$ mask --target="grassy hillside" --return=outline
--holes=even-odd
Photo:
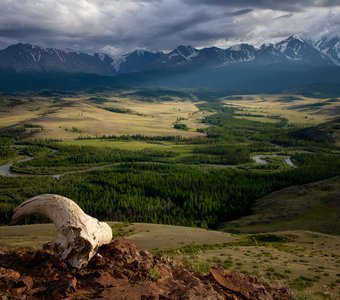
[[[181,247],[189,245],[193,243],[202,244],[215,244],[229,242],[235,239],[231,234],[215,231],[210,231],[198,228],[158,224],[138,223],[130,223],[108,222],[112,228],[114,237],[128,237],[134,241],[140,248],[151,250],[169,250],[177,247]],[[40,247],[45,243],[52,241],[56,235],[54,224],[33,224],[31,225],[7,226],[0,226],[0,247],[11,248],[21,247],[30,248],[35,248]]]
[[[284,230],[293,230],[300,229],[340,235],[340,175],[333,178],[313,183],[297,186],[292,186],[272,193],[256,201],[252,208],[253,214],[227,223],[222,227],[224,231],[236,231],[246,233],[268,232]]]
[[[263,94],[265,95],[252,95],[232,96],[224,97],[223,99],[226,106],[236,108],[238,113],[238,118],[254,120],[265,122],[278,122],[282,118],[286,118],[290,124],[310,125],[309,126],[322,123],[331,120],[340,113],[340,100],[337,98],[325,98],[321,99],[316,97],[306,97],[301,95],[287,94],[277,94],[269,95]]]
[[[294,293],[294,299],[336,299],[340,295],[339,284],[339,277],[340,257],[338,251],[340,244],[340,237],[307,231],[299,231],[279,232],[274,234],[240,235],[187,227],[137,223],[110,223],[115,237],[125,237],[135,242],[139,248],[146,249],[156,254],[173,257],[181,261],[189,268],[194,271],[207,272],[212,265],[219,264],[231,271],[240,271],[256,275],[263,280],[282,286],[288,286]],[[38,247],[54,238],[55,232],[53,224],[43,225],[28,225],[22,226],[0,227],[0,247]]]
[[[338,118],[331,121],[315,126],[309,127],[299,130],[295,133],[296,136],[304,138],[312,141],[333,143],[337,145],[338,146],[340,146],[340,118]],[[334,110],[335,115],[339,115],[340,113],[335,111]]]

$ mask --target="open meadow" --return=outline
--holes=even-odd
[[[170,135],[181,135],[187,137],[193,137],[203,135],[197,132],[197,128],[206,127],[199,122],[207,113],[200,111],[194,103],[188,99],[184,101],[175,97],[163,102],[154,102],[142,101],[132,96],[126,97],[102,96],[78,95],[74,97],[61,97],[57,99],[50,97],[16,97],[15,99],[5,98],[0,100],[0,127],[7,127],[24,126],[34,132],[34,137],[41,139],[74,139],[80,136],[91,137],[110,135],[136,134],[165,136]],[[174,124],[179,121],[188,126],[188,131],[180,131],[174,128]]]
[[[290,95],[279,94],[275,95],[246,95],[231,97],[226,97],[222,100],[226,106],[236,107],[237,111],[237,118],[256,120],[260,122],[276,122],[283,118],[287,119],[289,123],[294,124],[317,125],[331,120],[335,117],[339,116],[340,112],[340,99],[336,98],[327,98],[323,99],[303,96],[299,95]]]
[[[211,114],[211,110],[204,106],[207,102],[194,95],[183,97],[171,96],[159,99],[135,96],[133,92],[116,92],[111,94],[107,94],[60,96],[55,97],[49,96],[1,96],[0,103],[0,128],[15,127],[23,126],[32,132],[34,138],[44,139],[49,138],[71,140],[80,137],[100,137],[104,135],[137,135],[158,136],[179,135],[185,137],[193,137],[202,136],[200,129],[204,129],[207,125],[201,121],[207,116]],[[317,125],[328,121],[340,114],[340,98],[314,98],[297,95],[279,95],[248,95],[223,97],[216,99],[226,106],[235,108],[235,118],[267,123],[276,123],[283,119],[287,120],[289,124],[310,125]],[[177,123],[185,124],[189,130],[180,130],[173,127]]]

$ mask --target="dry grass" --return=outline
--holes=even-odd
[[[159,142],[155,143],[147,141],[139,141],[133,140],[123,141],[117,140],[95,139],[90,139],[88,140],[69,140],[60,142],[60,144],[65,145],[86,146],[103,147],[107,147],[115,149],[128,150],[132,150],[136,151],[150,149],[148,150],[169,151],[174,152],[178,154],[187,154],[191,153],[194,146],[186,144],[176,144],[169,142]]]
[[[283,243],[259,243],[259,245],[252,241],[252,236],[239,236],[238,241],[221,247],[216,244],[215,249],[210,249],[206,247],[196,252],[180,254],[180,250],[174,256],[181,260],[195,270],[208,270],[211,265],[219,264],[231,271],[240,271],[255,275],[261,279],[282,286],[290,287],[297,299],[338,299],[340,291],[339,286],[339,275],[340,257],[338,251],[340,244],[340,239],[339,237],[304,231],[292,231],[276,233],[277,236],[282,236],[288,238],[288,241]]]
[[[113,95],[105,95],[105,101],[101,102],[91,100],[92,95],[79,95],[75,97],[66,97],[56,100],[50,97],[28,97],[18,96],[16,102],[3,96],[0,103],[0,128],[23,125],[25,123],[29,123],[43,126],[45,130],[35,133],[35,138],[56,138],[70,140],[82,136],[92,136],[133,134],[154,135],[179,135],[190,137],[202,135],[195,130],[207,126],[199,122],[210,113],[198,109],[195,103],[189,100],[184,101],[174,96],[171,101],[153,102],[145,102],[133,97],[120,97]],[[326,99],[308,98],[300,96],[280,95],[244,95],[240,100],[240,96],[228,98],[224,100],[225,105],[238,108],[240,114],[250,114],[250,116],[238,116],[237,118],[249,119],[264,122],[278,122],[272,116],[286,117],[290,123],[313,125],[325,122],[340,114],[340,102],[336,99]],[[191,129],[189,131],[175,130],[172,125],[178,121],[185,124]],[[295,97],[297,99],[285,101],[290,97]]]
[[[139,223],[126,223],[108,222],[113,230],[115,236],[124,236],[128,235],[130,239],[134,241],[140,248],[152,250],[156,248],[166,250],[175,247],[179,247],[193,243],[203,243],[212,244],[229,242],[233,239],[230,234],[216,231],[209,231],[203,229],[179,226]],[[21,247],[35,248],[40,247],[45,243],[53,240],[56,236],[56,232],[53,224],[32,224],[34,225],[10,226],[0,226],[0,246],[8,248]]]
[[[238,118],[253,119],[263,122],[273,122],[273,119],[268,118],[268,116],[279,116],[288,119],[289,122],[295,124],[303,124],[314,125],[326,122],[340,114],[340,100],[313,98],[309,98],[301,96],[287,95],[243,95],[241,100],[239,95],[234,100],[232,96],[224,100],[225,105],[235,107],[239,109],[239,113],[261,115],[260,117],[246,116],[241,116]],[[289,101],[289,97],[296,98]]]
[[[94,103],[88,100],[90,97],[86,95],[72,98],[63,98],[61,102],[52,102],[52,98],[33,98],[29,101],[23,98],[21,104],[14,106],[9,106],[5,98],[0,107],[0,127],[18,126],[26,123],[42,125],[44,130],[35,134],[34,138],[48,138],[73,139],[79,136],[92,136],[134,134],[153,135],[179,135],[187,137],[199,136],[203,134],[196,132],[197,128],[205,126],[200,123],[200,119],[204,116],[204,112],[200,112],[194,103],[190,101],[180,101],[176,99],[172,101],[160,102],[144,102],[129,98],[121,98],[113,97],[103,104]],[[179,119],[190,127],[190,131],[182,131],[174,129],[173,124]],[[114,108],[119,109],[126,112],[114,112],[107,110]]]
[[[190,268],[197,271],[207,271],[211,265],[219,264],[231,271],[241,271],[256,275],[262,280],[291,288],[297,299],[338,299],[339,295],[340,257],[338,250],[340,246],[340,237],[307,231],[293,231],[279,232],[269,235],[270,239],[264,239],[257,235],[234,235],[220,232],[201,229],[177,226],[136,223],[131,224],[125,223],[110,222],[115,238],[124,236],[135,242],[140,249],[147,249],[154,252],[168,255],[180,260]],[[53,223],[42,225],[28,225],[24,226],[0,227],[0,246],[8,248],[21,247],[37,248],[54,238],[55,232]]]
[[[155,224],[135,223],[131,225],[134,229],[134,233],[129,238],[137,244],[141,248],[152,250],[157,248],[161,250],[165,250],[180,247],[194,243],[201,244],[219,244],[231,242],[234,239],[232,235],[216,231],[181,226],[161,225]]]

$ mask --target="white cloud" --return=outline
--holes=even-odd
[[[266,0],[258,1],[251,0],[231,1],[216,0],[212,1],[176,0],[44,0],[37,1],[20,0],[0,0],[1,4],[0,19],[0,47],[20,41],[34,43],[45,46],[77,49],[90,52],[99,51],[104,51],[108,53],[120,53],[129,51],[135,48],[143,48],[168,50],[180,44],[191,44],[198,47],[217,45],[222,46],[227,46],[233,43],[243,42],[258,43],[273,41],[295,33],[310,37],[316,37],[322,34],[340,34],[340,1],[335,0],[301,1],[287,1],[283,2]]]

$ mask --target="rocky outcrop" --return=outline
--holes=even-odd
[[[289,299],[289,292],[285,289],[274,287],[260,282],[254,277],[239,273],[228,273],[222,268],[217,266],[212,268],[209,274],[205,274],[190,272],[179,262],[163,257],[155,257],[147,251],[139,251],[133,243],[125,239],[119,239],[107,245],[102,246],[87,266],[79,270],[70,266],[48,246],[41,250],[33,251],[21,249],[13,251],[0,251],[0,299],[128,299],[236,299]]]

